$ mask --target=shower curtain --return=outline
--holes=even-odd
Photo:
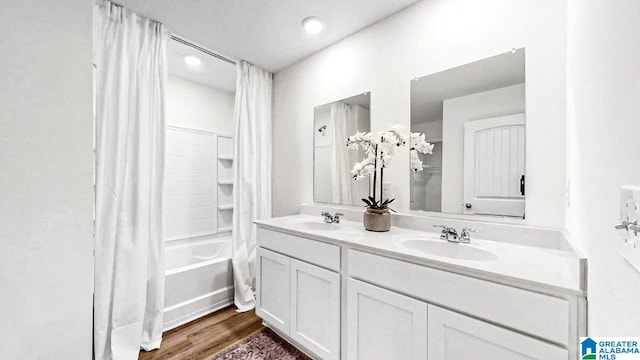
[[[139,16],[125,8],[104,1],[94,8],[94,27],[97,74],[96,127],[96,185],[94,297],[94,347],[95,359],[137,359],[140,348],[147,350],[159,348],[161,342],[164,295],[164,246],[162,230],[162,193],[164,157],[164,110],[166,71],[166,48],[170,35],[163,25]]]
[[[352,156],[353,152],[347,149],[345,143],[347,138],[355,133],[357,129],[357,114],[353,106],[347,104],[342,102],[337,102],[331,105],[331,124],[334,130],[333,133],[334,136],[332,150],[331,165],[332,203],[339,204],[352,204],[352,187],[354,182],[350,174],[351,168],[354,163]]]
[[[252,221],[271,217],[271,116],[272,74],[241,60],[237,65],[237,82],[234,121],[234,208],[232,232],[233,236],[233,252],[232,257],[235,291],[234,301],[239,311],[247,311],[255,308],[255,270],[256,228]]]

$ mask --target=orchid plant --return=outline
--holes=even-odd
[[[346,144],[347,148],[354,150],[362,149],[365,153],[365,158],[361,161],[356,163],[351,171],[354,180],[368,179],[373,173],[373,188],[372,195],[362,199],[367,208],[378,210],[388,210],[395,211],[388,206],[396,199],[383,199],[382,189],[383,183],[384,169],[388,167],[393,158],[395,149],[399,147],[405,146],[408,141],[410,146],[411,169],[415,172],[423,171],[423,164],[417,153],[428,154],[432,154],[434,145],[429,143],[425,140],[425,134],[419,133],[411,133],[407,136],[403,134],[403,128],[399,125],[391,125],[388,130],[380,132],[375,136],[369,132],[358,132],[347,139]],[[380,173],[380,193],[378,198],[376,195],[378,172]]]

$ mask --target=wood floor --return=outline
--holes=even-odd
[[[231,306],[164,333],[161,348],[150,352],[140,351],[139,360],[208,360],[228,347],[252,335],[263,328],[261,319],[256,316],[254,310],[242,313],[236,313],[235,307]]]

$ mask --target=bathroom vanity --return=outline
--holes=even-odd
[[[579,337],[586,335],[586,260],[562,231],[519,226],[432,217],[395,216],[392,231],[385,233],[366,232],[361,226],[362,211],[340,209],[347,217],[339,223],[325,223],[319,213],[328,207],[306,206],[299,215],[258,221],[257,278],[257,313],[267,325],[292,343],[318,359],[544,359],[573,359],[577,357]],[[453,244],[440,239],[440,232],[432,226],[441,224],[453,227],[471,226],[480,230],[469,244]]]

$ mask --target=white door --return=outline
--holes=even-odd
[[[568,360],[568,352],[564,349],[540,340],[523,335],[461,314],[440,308],[429,304],[428,311],[428,339],[429,347],[428,352],[429,360],[455,360],[464,359],[487,360],[503,359],[516,360]]]
[[[323,359],[328,360],[338,360],[340,356],[340,274],[307,263],[291,259],[291,308],[290,337]]]
[[[427,304],[397,293],[350,278],[347,285],[347,355],[349,360],[369,360],[373,359],[388,360],[400,359],[405,360],[427,360]]]
[[[465,123],[464,146],[464,199],[463,210],[465,214],[481,214],[524,217],[524,185],[525,163],[525,117],[523,113],[472,121]]]
[[[290,296],[290,259],[287,257],[262,248],[258,247],[256,251],[256,256],[257,264],[256,275],[257,279],[256,314],[272,326],[285,334],[289,334]]]

